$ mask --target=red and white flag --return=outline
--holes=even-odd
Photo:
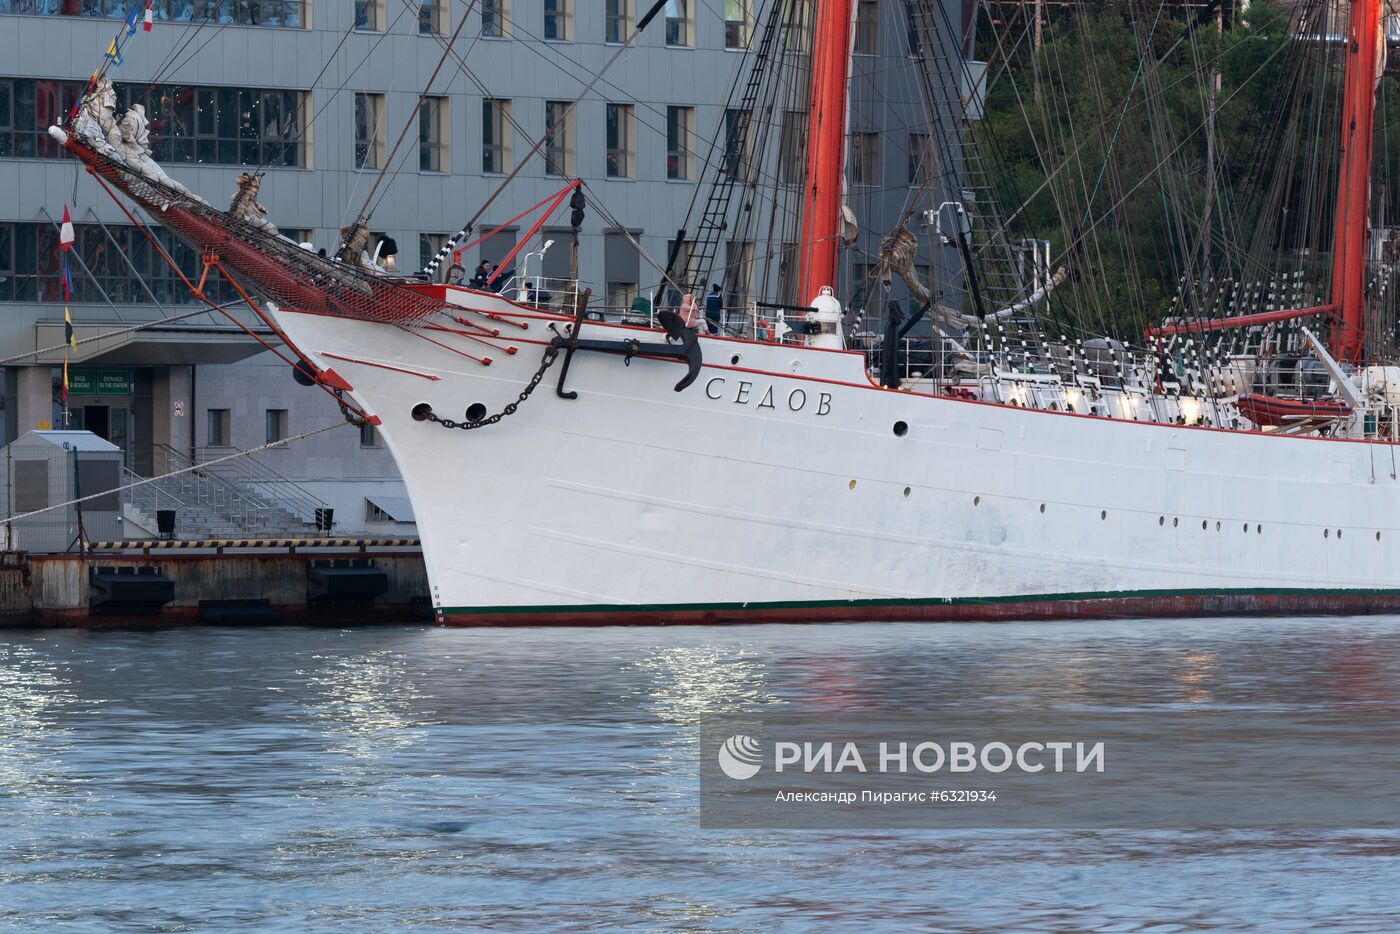
[[[75,234],[74,229],[67,206],[65,204],[60,234],[60,245],[62,250],[69,250],[75,239]]]
[[[148,1],[144,14],[143,31],[148,32],[152,30],[153,18],[153,12],[151,3]]]

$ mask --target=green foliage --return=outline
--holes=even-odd
[[[1056,261],[1070,267],[1071,283],[1057,291],[1058,316],[1069,329],[1131,335],[1168,312],[1186,270],[1202,275],[1211,254],[1202,239],[1208,202],[1216,236],[1225,204],[1239,223],[1238,188],[1255,175],[1254,142],[1267,130],[1277,93],[1290,69],[1280,44],[1290,41],[1287,8],[1264,0],[1252,4],[1247,17],[1220,29],[1213,18],[1196,22],[1197,11],[1128,3],[1087,3],[1051,17],[1044,27],[1042,47],[1035,51],[1016,23],[1003,25],[1000,43],[984,22],[980,50],[995,74],[1004,64],[997,58],[1014,45],[1004,71],[989,90],[984,118],[973,129],[980,149],[991,157],[998,197],[1013,237],[1049,238]],[[1219,169],[1212,180],[1207,170],[1208,116],[1215,73],[1219,76],[1213,144]]]

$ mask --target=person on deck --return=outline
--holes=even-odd
[[[465,269],[461,264],[453,263],[449,268],[445,280],[447,284],[460,285],[464,285],[465,275]]]
[[[708,332],[713,335],[721,333],[723,314],[723,298],[720,285],[712,283],[712,291],[705,298],[705,314]]]
[[[484,290],[491,275],[494,267],[491,262],[482,260],[476,268],[470,284],[475,288]]]

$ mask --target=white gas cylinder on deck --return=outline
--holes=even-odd
[[[822,286],[819,294],[810,304],[814,310],[806,314],[807,323],[816,325],[816,332],[810,335],[809,346],[832,349],[844,349],[844,339],[842,329],[842,310],[839,300],[835,298],[833,289],[828,286]]]

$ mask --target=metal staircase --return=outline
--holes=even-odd
[[[155,445],[154,472],[161,479],[125,490],[122,504],[138,523],[153,531],[157,526],[156,511],[170,509],[176,512],[176,536],[183,539],[297,537],[316,534],[315,513],[327,505],[290,480],[248,456],[216,464],[206,464],[164,444]],[[142,479],[127,471],[126,484]],[[161,475],[179,470],[184,472],[166,478]]]

